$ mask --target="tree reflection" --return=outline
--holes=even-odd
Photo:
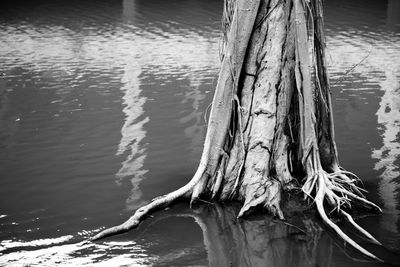
[[[318,224],[316,219],[305,215],[295,216],[296,226],[273,218],[264,214],[254,218],[238,219],[237,215],[241,207],[236,204],[230,205],[214,203],[208,205],[202,205],[194,211],[188,208],[177,207],[161,214],[142,230],[148,234],[147,229],[158,222],[171,217],[184,217],[193,218],[202,231],[204,246],[207,252],[209,266],[279,266],[330,266],[333,250],[333,243],[329,235],[325,234],[323,228]],[[184,260],[183,258],[174,258],[162,263],[167,264],[174,264],[170,261]]]
[[[255,219],[237,220],[238,207],[232,206],[222,207],[216,204],[202,209],[195,219],[198,224],[202,228],[205,246],[208,253],[208,258],[210,266],[329,266],[330,262],[332,242],[327,236],[322,236],[322,228],[310,219],[303,219],[303,225],[304,231],[299,228],[286,224],[280,221],[276,221],[270,217],[264,216]]]

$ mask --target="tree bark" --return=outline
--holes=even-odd
[[[334,136],[331,98],[325,56],[325,41],[321,0],[225,0],[222,27],[224,35],[221,56],[221,67],[212,105],[204,147],[199,166],[193,178],[183,187],[164,196],[158,197],[140,209],[126,222],[118,226],[107,229],[95,236],[92,240],[127,231],[138,226],[149,213],[166,206],[183,197],[191,197],[191,204],[201,200],[211,200],[220,201],[237,200],[244,203],[237,216],[241,217],[258,207],[263,207],[275,216],[284,219],[284,214],[280,207],[282,193],[296,188],[299,183],[305,197],[313,201],[323,221],[348,243],[364,254],[375,259],[379,259],[352,240],[324,212],[327,207],[334,209],[374,243],[381,244],[353,221],[349,212],[351,203],[355,201],[380,211],[379,207],[365,199],[357,183],[359,179],[355,175],[340,168]]]

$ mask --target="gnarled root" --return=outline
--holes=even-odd
[[[342,209],[346,207],[351,207],[351,200],[357,200],[363,204],[374,208],[381,212],[381,210],[378,206],[359,195],[361,188],[355,185],[355,179],[351,179],[352,173],[342,170],[332,173],[328,173],[321,169],[308,177],[302,189],[306,196],[312,197],[312,192],[315,191],[315,195],[314,202],[323,221],[331,228],[345,241],[360,252],[367,256],[379,261],[383,261],[366,250],[358,244],[340,229],[328,216],[325,211],[324,202],[326,200],[328,204],[348,221],[365,237],[374,244],[381,245],[375,238],[353,220],[352,216]]]
[[[196,184],[200,181],[204,174],[205,168],[206,170],[205,164],[200,164],[200,166],[191,180],[191,181],[184,186],[174,191],[162,196],[158,197],[154,199],[148,204],[138,209],[128,220],[121,224],[104,230],[96,235],[89,240],[94,241],[113,235],[124,233],[130,230],[135,228],[153,211],[167,206],[174,201],[180,198],[185,196],[191,192]]]

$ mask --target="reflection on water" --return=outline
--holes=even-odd
[[[239,209],[231,206],[222,208],[221,206],[217,205],[208,208],[196,216],[196,221],[202,229],[203,233],[204,241],[208,254],[208,258],[210,266],[330,266],[332,243],[326,235],[322,238],[322,228],[310,219],[304,219],[302,225],[303,229],[264,217],[256,219],[242,220],[238,220],[237,216]]]
[[[155,261],[156,258],[148,256],[144,249],[133,241],[125,242],[103,242],[102,244],[86,243],[82,242],[78,243],[70,243],[74,240],[72,236],[64,236],[56,239],[48,239],[36,240],[31,242],[9,241],[0,242],[3,251],[9,251],[6,255],[0,258],[0,265],[31,266],[125,266],[148,266],[149,262]]]
[[[125,57],[125,66],[121,81],[123,85],[121,88],[124,94],[122,98],[124,107],[122,111],[125,115],[125,121],[120,132],[122,136],[118,146],[118,150],[116,155],[122,155],[127,152],[128,154],[126,158],[122,163],[122,167],[118,171],[116,176],[119,181],[126,177],[130,178],[132,186],[131,191],[126,203],[129,210],[133,210],[143,204],[142,193],[139,187],[140,183],[147,171],[143,169],[144,161],[146,157],[145,148],[141,148],[141,143],[147,134],[143,126],[149,121],[149,117],[138,120],[144,114],[143,106],[147,99],[141,95],[140,82],[140,78],[142,65],[139,54],[136,47],[130,48],[130,56]],[[123,1],[123,18],[124,22],[128,22],[135,13],[135,5],[134,1]]]
[[[126,202],[129,210],[133,210],[143,203],[142,194],[139,188],[139,185],[144,175],[147,171],[143,169],[144,161],[146,157],[145,148],[141,148],[141,141],[146,137],[146,131],[144,130],[144,126],[149,120],[148,116],[138,122],[138,118],[143,114],[143,104],[147,101],[145,97],[140,96],[140,81],[139,77],[141,72],[139,68],[137,60],[133,57],[126,64],[122,80],[123,87],[121,89],[124,93],[123,99],[125,107],[123,109],[125,116],[125,121],[121,131],[122,137],[118,146],[117,155],[122,155],[128,151],[128,155],[125,161],[122,162],[122,166],[115,176],[120,180],[126,177],[130,177],[132,185],[132,187],[130,195]]]
[[[399,189],[400,166],[399,162],[400,158],[400,56],[399,52],[400,48],[399,42],[400,38],[397,38],[397,53],[395,49],[395,59],[391,58],[392,51],[383,50],[385,55],[381,55],[381,64],[384,69],[384,75],[380,84],[380,89],[384,92],[379,104],[379,108],[376,114],[378,123],[383,127],[382,139],[383,143],[382,147],[373,151],[372,157],[379,161],[374,165],[376,170],[382,171],[381,177],[380,188],[381,195],[384,199],[385,213],[385,219],[381,221],[385,228],[392,232],[397,232],[400,212],[399,208],[400,204],[398,191]],[[387,21],[386,26],[393,31],[397,31],[400,24],[400,1],[389,0],[387,10]]]
[[[378,122],[381,126],[383,146],[373,151],[372,157],[378,161],[375,165],[375,169],[382,172],[381,179],[379,187],[381,196],[384,198],[385,218],[382,223],[385,228],[392,232],[396,232],[400,213],[398,209],[399,205],[399,197],[398,193],[399,183],[397,180],[400,176],[399,160],[400,158],[400,144],[399,140],[400,126],[400,87],[399,76],[395,77],[400,73],[400,63],[396,66],[386,65],[385,76],[380,85],[384,93],[379,104],[379,108],[376,114],[378,118]]]
[[[21,2],[0,8],[0,138],[0,265],[14,263],[84,265],[157,265],[161,266],[210,265],[215,266],[244,265],[303,266],[316,265],[347,266],[355,264],[339,250],[333,248],[333,241],[320,227],[309,221],[300,223],[307,235],[290,226],[272,221],[268,218],[237,222],[234,208],[211,208],[196,212],[178,207],[155,216],[156,220],[130,235],[115,237],[119,241],[94,244],[78,243],[96,229],[121,222],[140,204],[157,195],[166,193],[187,181],[197,164],[205,135],[205,111],[211,100],[219,63],[218,50],[222,1],[188,0],[56,1],[45,0]],[[400,242],[399,224],[400,128],[400,48],[399,1],[351,0],[325,0],[326,20],[338,148],[343,166],[361,175],[371,193],[368,197],[384,206],[384,216],[360,222],[391,250],[399,252]],[[342,75],[369,54],[347,77]],[[162,214],[167,214],[170,219],[162,220]]]
[[[206,129],[204,124],[206,123],[206,111],[202,109],[205,96],[204,92],[200,88],[204,82],[206,77],[200,76],[195,73],[193,73],[188,76],[189,82],[189,90],[184,93],[184,98],[181,104],[191,103],[192,112],[185,116],[180,119],[180,123],[186,123],[190,122],[191,125],[184,129],[185,136],[191,140],[191,147],[194,152],[192,156],[198,155],[201,151],[202,145],[204,140]],[[213,86],[212,82],[211,84],[207,84],[208,87]],[[211,92],[208,89],[207,93]]]

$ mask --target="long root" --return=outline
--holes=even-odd
[[[311,196],[314,191],[315,193],[315,198],[313,199],[319,214],[324,222],[331,228],[345,241],[357,250],[363,254],[378,261],[383,261],[362,247],[341,230],[328,216],[325,211],[324,202],[326,201],[333,210],[338,212],[338,214],[343,216],[356,229],[371,242],[378,245],[382,244],[373,237],[373,236],[355,222],[350,214],[348,214],[343,208],[350,208],[352,201],[357,201],[363,204],[371,207],[381,212],[381,210],[378,206],[355,193],[360,191],[360,189],[355,183],[356,179],[352,179],[348,176],[355,176],[348,172],[340,170],[333,173],[328,173],[321,169],[313,173],[315,174],[307,179],[302,189],[306,196]]]
[[[89,240],[94,241],[110,236],[127,232],[130,230],[135,228],[153,211],[167,206],[178,199],[188,195],[199,181],[203,177],[205,169],[205,164],[201,163],[198,169],[192,179],[187,184],[180,188],[165,195],[158,197],[154,199],[148,204],[138,209],[128,220],[121,224],[104,230],[96,235]]]

